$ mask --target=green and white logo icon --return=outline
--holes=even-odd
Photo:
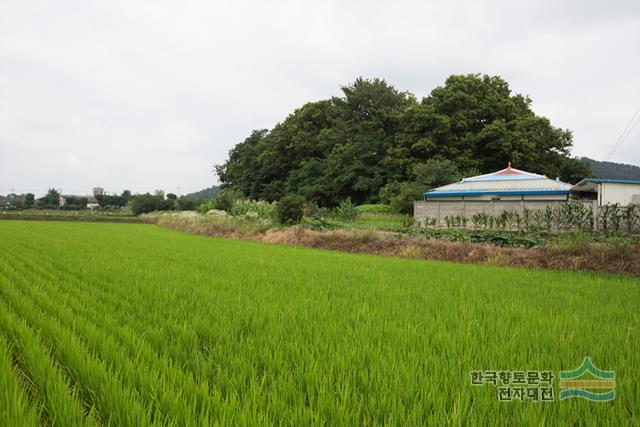
[[[577,369],[570,371],[560,371],[560,400],[572,398],[582,398],[593,401],[600,402],[612,401],[615,397],[615,371],[604,371],[597,368],[593,365],[590,357],[585,357],[581,365]]]

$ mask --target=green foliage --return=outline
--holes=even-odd
[[[197,206],[196,210],[198,213],[205,214],[209,211],[213,209],[216,209],[216,205],[213,201],[209,200],[209,201],[202,202],[201,204]]]
[[[153,211],[160,210],[164,200],[161,196],[152,195],[148,193],[133,196],[129,202],[129,205],[133,214],[136,215],[153,212]]]
[[[27,193],[24,198],[24,200],[23,205],[25,209],[28,209],[33,207],[35,202],[35,198],[33,193]]]
[[[183,211],[191,211],[196,210],[199,205],[205,202],[205,200],[199,197],[190,195],[185,195],[187,196],[182,196],[177,199],[177,209]]]
[[[230,189],[225,189],[219,193],[213,200],[214,208],[220,210],[230,213],[232,210],[237,200],[241,199],[242,195],[237,191]]]
[[[577,232],[565,233],[560,235],[552,241],[549,247],[553,250],[560,253],[571,255],[581,255],[587,253],[589,250],[590,244],[593,240],[590,234],[579,231]]]
[[[69,196],[65,196],[65,202],[64,206],[61,206],[61,209],[70,210],[85,210],[88,202],[88,197]]]
[[[272,129],[255,131],[230,151],[228,160],[215,168],[223,186],[235,189],[252,199],[274,201],[288,194],[297,194],[322,206],[335,206],[348,197],[356,204],[384,202],[393,206],[396,212],[410,212],[414,198],[434,186],[455,181],[463,174],[491,172],[504,167],[508,159],[520,168],[572,181],[588,176],[588,167],[569,156],[572,143],[572,132],[553,127],[546,118],[534,115],[529,98],[512,94],[507,83],[499,77],[473,74],[449,76],[444,86],[436,88],[419,103],[412,94],[399,91],[383,80],[359,78],[352,84],[342,88],[342,96],[306,104],[295,111]]]
[[[288,195],[279,200],[276,204],[275,214],[277,219],[280,224],[285,225],[298,224],[302,220],[304,212],[304,200],[302,197],[294,195]]]
[[[640,218],[639,215],[639,211],[638,206],[633,204],[628,204],[624,209],[622,214],[622,218],[625,224],[627,233],[631,234],[634,232]]]
[[[498,401],[494,387],[471,387],[468,372],[475,370],[565,370],[577,367],[585,355],[567,340],[597,351],[593,362],[602,369],[615,369],[617,378],[633,378],[640,361],[635,343],[640,341],[640,329],[634,326],[640,291],[637,279],[620,276],[505,268],[366,256],[225,239],[208,239],[145,225],[0,221],[0,342],[0,412],[3,425],[274,425],[373,425],[389,423],[401,425],[442,424],[486,424],[487,414],[499,414],[504,425],[583,425],[587,419],[593,424],[634,425],[634,383],[616,385],[629,404],[551,403],[542,407],[531,402],[507,404]]]
[[[414,201],[420,198],[422,194],[432,188],[448,184],[459,180],[461,177],[458,167],[452,162],[448,160],[429,159],[424,163],[419,163],[414,165],[410,176],[411,181],[399,182],[395,182],[388,184],[380,190],[380,199],[388,202],[394,212],[407,214],[411,214],[413,210]]]
[[[546,240],[543,236],[533,233],[521,233],[513,231],[501,230],[472,230],[456,227],[456,223],[462,225],[463,221],[461,217],[450,216],[449,219],[451,226],[447,228],[436,228],[428,226],[434,222],[428,221],[428,225],[420,224],[420,228],[411,228],[406,231],[411,234],[417,234],[432,239],[455,241],[473,243],[485,243],[497,246],[506,247],[521,247],[526,248],[541,247],[546,244]]]
[[[346,198],[348,199],[342,201],[336,209],[334,214],[337,219],[343,221],[348,222],[352,222],[357,220],[359,215],[359,211],[353,203],[350,198]]]
[[[387,214],[395,212],[389,205],[383,204],[363,204],[365,205],[360,205],[356,207],[357,211],[361,214]]]
[[[104,209],[115,208],[121,208],[127,205],[131,198],[130,193],[128,198],[127,195],[108,195],[104,194],[102,195],[96,195],[95,197],[100,207]],[[152,197],[158,197],[157,195]]]
[[[55,209],[59,207],[60,194],[56,189],[50,188],[45,196],[42,197],[36,200],[36,205],[39,208]]]
[[[235,218],[239,218],[245,220],[259,220],[270,221],[274,218],[275,212],[275,205],[267,202],[254,201],[248,200],[240,199],[235,201],[231,210],[229,213]]]

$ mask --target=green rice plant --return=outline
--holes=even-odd
[[[22,387],[20,381],[20,372],[14,368],[12,361],[12,356],[14,353],[14,347],[8,343],[7,339],[0,333],[0,391],[0,418],[6,425],[17,426],[37,426],[38,412],[36,407],[30,406],[29,398]]]
[[[622,379],[636,378],[640,357],[633,344],[640,340],[640,323],[633,314],[640,301],[639,279],[613,275],[531,270],[378,257],[190,235],[152,225],[128,224],[1,221],[0,234],[0,418],[5,425],[365,425],[482,424],[497,417],[506,425],[582,425],[585,419],[595,424],[634,425],[640,395],[634,382]],[[495,387],[470,385],[469,371],[486,369],[573,370],[586,354],[601,368],[616,371],[616,400],[609,405],[570,400],[543,404],[530,402],[499,403]],[[420,232],[459,241],[487,241],[507,245],[537,245],[533,236],[505,231],[423,228]]]

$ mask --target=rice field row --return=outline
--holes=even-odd
[[[474,425],[639,424],[640,397],[640,280],[629,277],[515,269],[377,257],[195,236],[150,225],[125,224],[0,221],[0,391],[0,419],[3,425],[370,425],[374,424],[415,425],[469,424]],[[548,402],[498,402],[495,387],[470,385],[470,371],[480,370],[573,370],[589,355],[598,367],[616,372],[616,400],[602,404],[576,399]]]

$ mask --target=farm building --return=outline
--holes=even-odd
[[[623,206],[631,204],[640,204],[640,180],[634,180],[610,179],[586,178],[581,181],[571,188],[572,197],[581,200],[596,200],[599,207],[610,203],[618,203]]]
[[[493,173],[466,178],[458,182],[433,189],[423,194],[425,200],[430,201],[434,200],[459,201],[510,200],[568,200],[572,185],[540,175],[512,168],[509,161],[508,167],[502,170]]]
[[[474,214],[480,212],[496,215],[504,211],[517,211],[521,212],[525,209],[544,209],[548,206],[556,207],[570,199],[572,186],[557,179],[550,179],[545,176],[512,168],[509,161],[507,168],[488,174],[466,178],[458,182],[433,189],[423,194],[423,200],[414,202],[414,213],[415,219],[422,222],[427,218],[435,219],[438,224],[442,224],[447,216],[463,215],[470,218]],[[586,203],[592,203],[589,199]]]

